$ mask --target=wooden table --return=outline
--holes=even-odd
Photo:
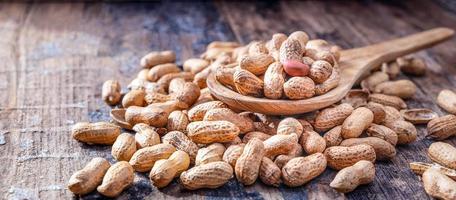
[[[171,49],[177,52],[179,63],[188,58],[197,56],[204,51],[205,45],[214,40],[235,40],[244,43],[254,40],[267,40],[275,32],[290,33],[297,30],[304,30],[314,37],[326,39],[347,48],[356,47],[440,26],[445,26],[456,29],[456,6],[449,1],[422,1],[379,3],[371,1],[296,2],[238,3],[215,2],[197,3],[176,3],[158,2],[150,4],[0,4],[0,159],[0,199],[68,199],[74,196],[65,186],[71,174],[82,167],[94,156],[105,157],[113,161],[109,146],[89,146],[77,142],[70,137],[70,125],[80,121],[109,121],[109,107],[102,102],[100,96],[102,82],[108,79],[118,79],[125,86],[139,70],[139,58],[149,51]],[[251,199],[345,199],[428,199],[418,177],[409,170],[408,163],[412,161],[429,161],[425,151],[432,141],[424,139],[425,127],[419,126],[419,140],[411,145],[399,146],[396,158],[390,161],[376,163],[377,176],[374,182],[345,195],[336,192],[328,186],[336,172],[329,170],[303,187],[291,188],[286,187],[272,188],[259,182],[247,188],[233,180],[217,190],[184,191],[176,182],[161,190],[151,187],[146,174],[137,174],[134,185],[121,195],[119,199],[163,199],[167,198],[214,199],[224,198]],[[435,104],[435,97],[442,88],[456,88],[456,38],[448,42],[417,54],[429,63],[429,74],[423,78],[400,76],[417,84],[418,92],[408,103],[411,108],[428,107],[442,114],[446,113]],[[92,193],[82,199],[97,199],[102,198],[98,193]],[[456,137],[446,141],[456,145]]]

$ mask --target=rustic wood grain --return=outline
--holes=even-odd
[[[356,47],[440,26],[445,26],[456,29],[456,15],[453,10],[441,7],[448,4],[441,0],[437,3],[425,0],[404,2],[395,1],[378,3],[371,1],[357,2],[349,1],[285,2],[203,2],[174,3],[166,2],[156,2],[148,4],[24,4],[0,3],[0,158],[3,162],[0,166],[0,199],[69,199],[75,197],[66,188],[67,180],[72,173],[86,164],[92,157],[101,156],[112,160],[109,147],[83,145],[71,139],[69,133],[70,126],[79,121],[109,121],[109,108],[100,99],[102,81],[109,79],[118,79],[125,86],[138,70],[138,59],[149,50],[171,49],[177,51],[179,62],[203,52],[206,44],[213,40],[236,40],[245,43],[251,40],[266,40],[275,32],[291,33],[296,30],[305,30],[313,37],[325,38],[346,48]],[[419,125],[419,141],[410,145],[398,147],[398,156],[391,161],[376,164],[377,176],[374,182],[345,195],[336,192],[328,186],[336,172],[327,169],[324,174],[302,187],[294,188],[281,187],[273,188],[258,182],[253,186],[245,187],[232,180],[226,185],[215,190],[184,191],[176,181],[162,190],[151,187],[146,174],[137,174],[134,185],[121,195],[118,199],[163,199],[167,198],[212,199],[228,198],[249,199],[430,199],[425,193],[420,181],[408,168],[408,163],[412,161],[430,162],[425,151],[432,141],[424,139],[425,127]],[[399,77],[410,79],[418,85],[419,91],[408,103],[411,108],[428,107],[442,114],[446,113],[435,104],[435,97],[442,88],[456,88],[456,38],[448,42],[417,54],[429,63],[430,71],[426,77]],[[81,199],[103,199],[100,195],[94,192]],[[446,141],[456,145],[456,137]]]

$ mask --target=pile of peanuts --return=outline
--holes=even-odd
[[[266,92],[268,71],[282,70],[282,46],[285,50],[296,41],[302,52],[297,56],[303,60],[317,60],[308,65],[311,72],[314,64],[325,59],[313,56],[311,42],[300,38],[304,32],[296,32],[287,37],[282,34],[275,34],[267,44],[253,42],[243,47],[234,42],[211,42],[201,58],[192,58],[185,61],[182,70],[175,64],[176,57],[173,51],[152,52],[143,57],[140,63],[143,68],[135,79],[128,85],[129,91],[122,95],[119,81],[109,80],[104,83],[102,90],[102,98],[109,105],[114,107],[111,111],[112,122],[81,122],[74,125],[71,131],[72,137],[79,142],[96,145],[112,145],[112,156],[117,162],[112,165],[104,158],[94,158],[82,169],[74,173],[69,180],[68,189],[77,195],[84,195],[96,190],[106,197],[114,197],[133,184],[135,172],[148,173],[151,183],[158,188],[167,187],[175,178],[185,189],[219,188],[234,177],[244,185],[253,185],[258,178],[265,184],[276,187],[282,184],[291,187],[302,186],[323,173],[327,167],[338,172],[329,186],[340,192],[345,193],[352,191],[361,185],[373,182],[375,177],[375,162],[393,159],[396,154],[396,145],[407,145],[417,140],[416,124],[427,124],[429,139],[443,140],[456,134],[456,94],[449,90],[441,91],[436,102],[451,114],[439,117],[437,113],[425,108],[408,109],[404,100],[413,96],[417,90],[415,84],[408,80],[394,80],[400,72],[421,77],[426,73],[426,64],[419,58],[400,58],[391,63],[383,63],[361,82],[361,89],[352,89],[342,101],[320,111],[294,116],[268,116],[263,114],[237,110],[212,97],[206,86],[205,79],[210,73],[215,73],[220,82],[234,84],[232,88],[242,93],[248,91],[238,83],[251,83],[247,80],[239,82],[235,77],[238,72],[247,73],[262,82],[257,76],[265,72],[264,87],[255,94],[262,93],[269,98],[283,98],[279,94],[271,96]],[[429,157],[437,163],[411,163],[412,170],[422,175],[426,192],[435,197],[446,199],[456,199],[456,148],[447,143],[435,142],[429,149]],[[220,70],[233,68],[229,66],[236,66],[231,81],[222,82]],[[322,84],[326,81],[316,81],[312,77],[295,76]],[[267,62],[250,62],[253,58],[267,58]],[[282,82],[286,96],[291,99],[285,88],[290,79]],[[255,95],[251,91],[246,95]],[[286,73],[294,73],[294,69]]]
[[[330,45],[327,41],[319,39],[309,40],[309,36],[303,31],[297,31],[287,36],[281,33],[274,34],[268,42],[254,41],[245,46],[241,46],[237,47],[233,45],[225,46],[220,43],[217,45],[212,45],[204,55],[209,55],[213,48],[221,48],[224,54],[232,51],[231,58],[237,62],[218,67],[217,69],[213,69],[218,82],[243,95],[258,97],[265,97],[271,99],[279,99],[283,98],[294,99],[304,99],[309,98],[315,95],[321,95],[338,86],[340,78],[339,70],[337,63],[340,57],[340,49],[338,46]]]

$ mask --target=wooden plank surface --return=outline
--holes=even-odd
[[[0,166],[0,199],[68,199],[74,197],[66,188],[67,181],[72,173],[85,165],[92,157],[99,156],[113,160],[110,154],[110,147],[83,145],[70,138],[69,131],[71,125],[80,121],[109,121],[108,108],[100,99],[101,85],[107,79],[119,79],[124,86],[139,70],[139,58],[148,51],[171,49],[177,52],[179,63],[204,51],[205,45],[213,40],[236,40],[245,43],[251,40],[267,40],[275,32],[291,33],[296,30],[306,30],[313,38],[318,37],[329,40],[346,48],[361,46],[439,26],[445,26],[456,29],[456,17],[454,10],[443,7],[446,3],[436,3],[428,1],[415,1],[407,3],[348,2],[344,1],[323,2],[260,2],[256,3],[200,2],[177,3],[159,2],[148,4],[0,4],[0,158],[3,162]],[[255,199],[428,199],[418,178],[407,168],[410,161],[428,161],[425,151],[432,141],[423,138],[426,128],[420,125],[418,141],[410,145],[398,147],[398,155],[392,161],[376,163],[377,176],[374,182],[345,195],[336,192],[328,186],[336,172],[327,169],[324,174],[302,187],[292,188],[283,187],[271,188],[259,182],[246,188],[232,179],[227,185],[215,190],[184,191],[176,181],[161,191],[151,187],[146,174],[137,174],[134,185],[121,195],[118,199],[163,199],[167,198],[214,199],[224,198]],[[435,97],[442,88],[456,88],[456,38],[448,42],[417,54],[428,62],[430,70],[425,78],[401,76],[418,84],[419,90],[414,98],[407,102],[411,108],[428,107],[442,114],[446,113],[435,105]],[[92,193],[82,199],[102,199],[98,193]],[[456,145],[454,137],[446,141]]]

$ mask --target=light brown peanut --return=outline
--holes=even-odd
[[[83,122],[79,122],[72,126],[72,131],[71,129],[72,137],[76,140],[89,144],[101,144],[110,145],[114,143],[116,139],[120,134],[121,128],[118,126],[108,122],[99,122],[93,123]]]
[[[146,102],[145,100],[145,96],[146,94],[144,90],[132,90],[125,94],[125,95],[122,100],[122,106],[125,108],[127,108],[131,106],[141,106],[139,107],[145,106]]]
[[[239,158],[242,153],[244,149],[245,144],[235,144],[237,145],[232,145],[228,147],[224,153],[222,158],[223,160],[224,161],[228,163],[234,168],[238,158]]]
[[[395,96],[405,99],[411,98],[416,92],[417,89],[415,84],[412,81],[408,80],[400,80],[396,81],[387,81],[379,84],[375,86],[374,92],[388,95]]]
[[[160,143],[160,137],[158,133],[154,130],[154,128],[148,125],[143,123],[140,123],[133,126],[133,129],[136,133],[134,137],[136,142],[136,148],[139,149],[146,147],[152,146]]]
[[[411,58],[408,62],[407,64],[401,66],[401,71],[404,73],[412,75],[419,76],[425,75],[427,70],[427,66],[423,59],[417,58]],[[399,62],[399,59],[398,60]]]
[[[266,46],[269,52],[269,54],[273,56],[275,60],[279,60],[279,51],[282,44],[287,38],[287,37],[285,34],[281,33],[275,33],[277,34],[273,34],[272,38],[266,44]]]
[[[431,120],[438,117],[438,114],[435,112],[429,109],[423,108],[417,108],[415,109],[409,109],[401,110],[400,112],[402,117],[413,124],[426,124]]]
[[[119,195],[124,189],[128,187],[133,183],[134,177],[134,170],[128,162],[124,161],[120,161],[111,166],[107,171],[104,177],[101,185],[97,187],[97,191],[103,195],[109,197],[115,197]]]
[[[283,86],[284,92],[284,94],[290,99],[304,99],[309,98],[315,95],[315,84],[313,80],[307,77],[293,77],[286,81]]]
[[[374,91],[375,87],[379,84],[383,82],[385,82],[389,80],[389,76],[386,73],[378,71],[373,73],[361,82],[361,85],[363,89],[366,89],[370,91]]]
[[[282,97],[283,93],[283,85],[285,82],[285,75],[282,64],[279,62],[275,62],[271,64],[270,64],[265,73],[264,78],[264,94],[267,98],[274,99],[278,99]]]
[[[292,133],[293,134],[285,135],[275,135],[271,137],[264,141],[263,140],[265,153],[264,156],[272,159],[273,158],[278,155],[283,154],[288,154],[293,147],[292,143],[296,143],[298,142],[298,138],[296,134]]]
[[[253,121],[250,118],[242,116],[236,113],[230,109],[228,108],[216,108],[208,111],[206,113],[204,117],[203,121],[218,121],[223,120],[231,122],[239,128],[241,134],[253,131],[254,129]]]
[[[440,199],[450,200],[452,199],[456,199],[456,182],[440,172],[436,169],[430,168],[424,172],[422,177],[424,188],[427,193],[433,197]]]
[[[144,97],[144,100],[147,105],[155,103],[160,103],[172,100],[173,98],[173,97],[169,95],[163,94],[156,92],[147,92]],[[138,105],[141,106],[143,105]]]
[[[338,86],[339,82],[341,78],[340,71],[340,67],[339,69],[338,65],[334,65],[333,68],[332,72],[330,76],[327,80],[320,84],[317,84],[315,87],[315,93],[316,95],[320,95],[324,94]]]
[[[396,108],[389,106],[384,106],[383,108],[385,112],[385,117],[383,123],[385,126],[389,126],[387,125],[390,124],[396,121],[404,121],[404,119],[401,114]]]
[[[150,106],[155,104],[152,104],[146,107],[132,106],[128,107],[125,114],[125,118],[128,123],[132,125],[135,125],[139,123],[144,123],[151,126],[158,127],[162,127],[166,126],[167,120],[169,113],[165,110],[161,108],[154,106]]]
[[[395,132],[398,136],[397,144],[408,144],[413,142],[416,141],[417,137],[417,131],[415,126],[409,122],[400,120],[398,121],[392,122],[388,124],[384,125],[386,126]]]
[[[158,188],[162,188],[168,185],[174,178],[179,176],[182,172],[188,169],[190,164],[190,159],[188,154],[184,151],[178,150],[171,154],[171,155],[168,159],[164,159],[156,161],[150,172],[149,177],[154,186]]]
[[[254,55],[244,56],[239,63],[239,67],[242,69],[246,70],[257,76],[262,75],[265,73],[268,68],[269,65],[274,62],[274,58],[271,56],[267,54],[258,54]]]
[[[391,62],[389,63],[383,63],[381,66],[381,71],[387,74],[388,74],[389,78],[391,79],[395,79],[400,73],[400,68],[401,66],[396,62]]]
[[[453,91],[445,89],[440,92],[437,97],[437,104],[446,111],[452,114],[456,114],[456,93],[453,92]]]
[[[352,191],[360,185],[367,184],[373,182],[375,178],[375,167],[373,163],[365,160],[362,160],[351,166],[343,169],[339,171],[333,180],[330,184],[330,186],[338,191],[343,193],[347,193]]]
[[[341,134],[343,138],[355,138],[360,136],[364,130],[366,130],[371,124],[373,122],[374,116],[372,111],[364,107],[359,107],[353,111],[351,115],[346,118],[342,125],[342,127]]]
[[[371,124],[369,128],[366,131],[367,135],[371,137],[375,137],[379,138],[388,142],[394,146],[397,144],[398,136],[394,131],[387,127],[382,125],[372,124]]]
[[[310,71],[309,76],[314,82],[318,84],[322,83],[327,80],[330,76],[332,72],[332,67],[330,63],[326,61],[322,60],[318,60],[314,62],[313,62],[310,68]]]
[[[446,115],[441,117],[435,118],[428,123],[427,126],[427,133],[426,137],[428,137],[437,140],[443,140],[455,135],[456,135],[456,116],[454,115]]]
[[[325,139],[316,132],[314,131],[304,131],[301,137],[300,138],[300,143],[307,154],[322,153],[326,148],[326,143]]]
[[[380,104],[373,102],[369,102],[366,106],[366,108],[370,109],[374,115],[373,123],[380,124],[382,124],[385,120],[386,112],[384,106],[381,104]]]
[[[134,136],[128,133],[121,133],[117,138],[112,147],[111,153],[114,158],[119,161],[129,161],[132,156],[136,151],[136,142]]]
[[[228,106],[224,103],[220,101],[211,101],[209,102],[203,103],[196,106],[195,106],[188,111],[188,116],[190,121],[192,122],[197,121],[201,121],[203,120],[206,113],[208,111],[212,109],[219,108],[227,108]]]
[[[70,178],[68,185],[68,189],[72,192],[77,195],[84,195],[89,193],[96,189],[97,186],[101,184],[104,176],[107,171],[110,167],[109,161],[105,159],[100,157],[96,157],[91,160],[84,168],[80,170],[75,172]]]
[[[103,101],[112,106],[116,105],[120,100],[121,98],[121,87],[118,81],[114,80],[108,80],[104,82],[102,88],[102,97]]]
[[[173,63],[168,63],[164,64],[161,64],[157,65],[150,69],[147,75],[147,79],[152,82],[156,82],[157,81],[166,74],[177,73],[181,71],[177,65]]]
[[[179,72],[177,73],[171,73],[163,75],[157,82],[160,88],[167,89],[169,88],[169,85],[171,81],[175,78],[182,78],[186,81],[193,81],[195,75],[189,72]]]
[[[431,163],[433,164],[421,162],[413,162],[409,164],[410,168],[415,174],[422,175],[426,170],[430,168],[435,169],[439,171],[443,174],[456,181],[456,170],[445,167],[440,165],[436,163]]]
[[[428,155],[433,161],[438,163],[446,167],[456,170],[456,148],[450,144],[442,142],[435,142],[430,145],[430,146],[428,150]]]
[[[167,126],[167,130],[170,131],[175,131],[186,132],[186,128],[189,122],[189,120],[186,112],[181,111],[177,110],[170,113],[170,114],[168,117]]]
[[[342,126],[340,125],[333,128],[324,134],[323,138],[325,139],[326,143],[326,147],[337,146],[341,143],[343,139],[341,134]]]
[[[187,106],[187,107],[191,107],[196,101],[199,98],[200,94],[200,89],[196,84],[191,82],[188,82],[184,84],[182,89],[181,90],[171,94],[176,100],[183,102],[188,105]]]
[[[189,59],[188,59],[183,63],[183,67],[184,71],[193,73],[194,74],[195,74],[201,71],[207,67],[208,67],[210,63],[206,60],[197,58],[191,58]]]
[[[339,146],[335,146],[327,148],[324,153],[326,157],[329,167],[336,170],[340,170],[346,167],[352,166],[356,163],[361,160],[365,160],[375,162],[376,156],[375,150],[372,146],[365,144],[358,145],[347,147]]]
[[[309,41],[309,37],[308,34],[302,31],[296,31],[292,33],[291,33],[288,38],[294,39],[298,41],[300,44],[300,45],[303,49],[305,48],[308,41]]]
[[[225,151],[225,146],[219,143],[215,143],[203,148],[199,149],[195,160],[195,164],[196,166],[199,165],[209,163],[211,162],[222,161],[222,158]]]
[[[190,190],[194,190],[202,188],[217,188],[223,185],[229,181],[233,176],[233,169],[228,163],[221,161],[212,162],[193,167],[187,171],[183,172],[180,176],[180,181],[185,188]]]
[[[259,172],[259,177],[261,181],[267,185],[269,185],[277,187],[280,185],[281,181],[281,170],[273,161],[266,157],[263,157],[260,167]]]
[[[303,127],[301,123],[297,119],[290,117],[288,117],[280,121],[277,128],[277,134],[280,135],[288,135],[294,133],[300,138],[303,132]]]
[[[279,60],[284,66],[285,71],[289,74],[297,75],[301,75],[304,76],[308,74],[309,66],[302,64],[301,60],[304,52],[304,48],[303,48],[298,40],[291,38],[287,38],[282,44],[279,50]],[[292,63],[296,65],[294,66],[286,66],[284,65],[288,63]]]
[[[233,79],[234,83],[236,89],[240,94],[250,96],[254,96],[258,97],[262,95],[263,93],[263,88],[264,84],[262,80],[250,72],[246,70],[241,69],[237,69],[234,73],[233,75]]]
[[[140,149],[134,153],[129,162],[130,164],[136,171],[141,172],[145,172],[150,171],[153,166],[157,160],[163,159],[167,159],[172,153],[176,151],[176,149],[173,145],[169,144],[158,144],[156,145],[147,147]]]
[[[215,78],[216,76],[217,81],[226,86],[230,86],[233,89],[235,89],[234,78],[233,80],[233,75],[236,70],[236,68],[221,67],[217,69],[215,73]]]
[[[176,57],[175,53],[172,51],[162,51],[160,52],[151,52],[142,57],[140,61],[140,65],[144,68],[150,68],[155,66],[156,65],[167,63],[171,63],[175,61]]]
[[[147,80],[147,76],[148,72],[150,69],[146,68],[142,69],[138,72],[138,73],[136,77],[139,79]]]
[[[179,150],[181,150],[189,154],[192,163],[196,162],[195,161],[198,150],[198,146],[183,133],[179,131],[172,131],[163,136],[161,141],[165,144],[170,144],[177,148]]]
[[[240,46],[240,44],[236,42],[224,41],[214,41],[212,42],[207,45],[207,49],[216,48],[235,48]]]
[[[381,104],[385,106],[390,106],[395,108],[398,110],[404,109],[408,107],[407,106],[405,102],[400,98],[399,97],[382,94],[373,94],[369,95],[369,101],[370,101]]]
[[[233,141],[238,135],[240,131],[238,127],[234,124],[230,122],[226,121],[200,121],[196,122],[191,122],[187,127],[187,132],[190,139],[196,143],[204,144],[208,144],[218,142],[222,143],[227,142]]]
[[[327,165],[327,161],[325,157],[322,153],[317,153],[304,157],[298,157],[294,158],[289,161],[285,165],[282,169],[282,176],[283,180],[286,185],[291,187],[295,187],[303,185],[311,180],[315,178],[325,171]]]
[[[268,54],[268,49],[266,47],[265,43],[260,41],[254,41],[250,43],[248,47],[248,54],[249,56],[261,54]]]
[[[296,157],[301,156],[302,156],[304,151],[301,145],[297,143],[295,143],[294,142],[293,147],[289,152],[288,154],[284,155],[279,155],[274,159],[274,163],[281,169],[288,161]]]
[[[253,131],[251,132],[250,132],[244,135],[243,139],[242,140],[243,143],[247,143],[250,140],[254,138],[256,138],[262,141],[264,141],[271,137],[271,135],[258,131]]]
[[[315,119],[314,127],[316,131],[325,131],[339,125],[342,125],[346,118],[351,115],[354,109],[350,104],[344,103],[331,108],[327,108],[318,113]]]
[[[185,79],[181,78],[175,78],[171,80],[168,87],[168,92],[169,94],[177,92],[183,90],[184,86],[186,82]]]
[[[382,139],[375,137],[367,137],[363,138],[352,138],[344,140],[341,142],[340,146],[355,146],[361,144],[365,144],[369,145],[373,147],[375,151],[377,160],[390,160],[394,158],[396,154],[396,150],[394,146],[386,141]]]
[[[247,143],[244,148],[243,152],[236,162],[235,169],[235,174],[238,181],[245,185],[249,185],[253,184],[256,180],[258,176],[261,163],[263,157],[265,153],[265,149],[262,141],[258,140],[259,139],[254,138]]]

